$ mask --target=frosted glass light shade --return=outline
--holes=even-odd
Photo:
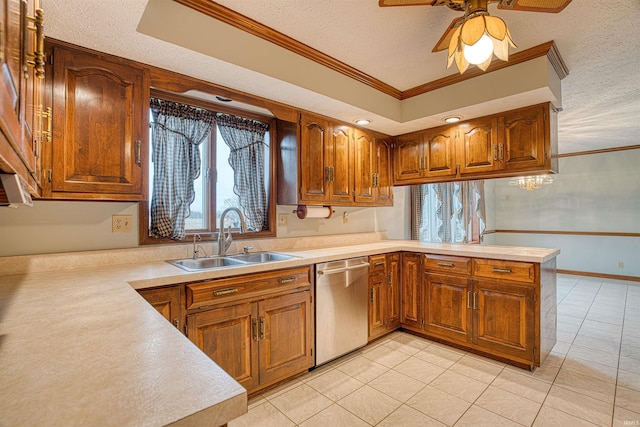
[[[488,37],[485,33],[476,43],[470,46],[464,46],[464,56],[467,61],[471,64],[477,65],[483,63],[493,55],[493,43],[489,36]]]

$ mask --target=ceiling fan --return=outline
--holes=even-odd
[[[516,47],[505,23],[501,18],[490,16],[488,9],[488,3],[498,3],[498,8],[506,10],[557,13],[565,8],[572,0],[379,0],[379,7],[428,5],[435,6],[446,6],[453,10],[464,12],[464,15],[453,20],[432,51],[436,52],[448,49],[448,69],[454,61],[462,75],[472,63],[484,71],[489,67],[494,54],[500,60],[508,61],[508,46]]]

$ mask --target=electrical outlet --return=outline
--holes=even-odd
[[[288,214],[279,214],[278,217],[278,226],[287,226],[288,224]]]
[[[349,221],[349,216],[348,212],[344,211],[346,212],[343,212],[343,224],[347,224]]]
[[[117,232],[128,233],[132,231],[132,215],[112,215],[112,232]]]

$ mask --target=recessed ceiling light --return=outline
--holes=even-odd
[[[220,97],[222,96],[216,96],[216,99],[221,102],[232,102],[232,100],[228,98]]]
[[[365,119],[359,119],[355,121],[355,124],[360,125],[366,125],[371,123],[371,120]]]
[[[447,117],[443,120],[447,123],[454,123],[459,122],[462,118],[459,116],[450,116],[452,117]]]

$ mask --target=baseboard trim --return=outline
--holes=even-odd
[[[571,270],[557,269],[557,273],[594,277],[612,279],[630,281],[640,282],[640,277],[634,276],[617,275],[592,272],[577,271]]]

